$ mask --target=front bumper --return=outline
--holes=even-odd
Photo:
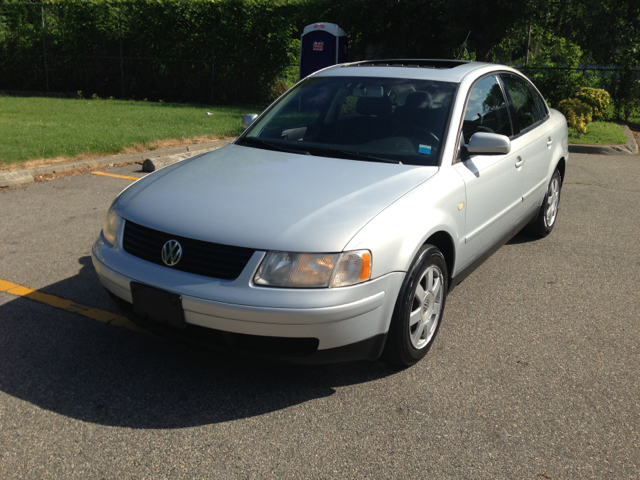
[[[92,252],[92,259],[101,282],[121,311],[135,322],[148,329],[183,340],[216,348],[281,358],[294,358],[301,363],[322,363],[360,359],[375,359],[380,355],[395,303],[404,275],[400,272],[391,273],[359,285],[333,289],[288,289],[257,287],[251,283],[251,279],[265,252],[256,252],[239,277],[232,281],[223,281],[182,272],[146,262],[106,243],[100,238],[95,243]],[[179,330],[137,317],[133,312],[130,285],[132,280],[181,295],[187,329]]]

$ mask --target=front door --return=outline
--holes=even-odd
[[[522,196],[523,181],[521,152],[513,147],[509,154],[491,155],[474,155],[465,157],[453,167],[464,180],[466,191],[464,247],[460,251],[458,259],[462,270],[512,231],[515,223],[523,215]],[[464,143],[468,142],[473,134],[477,132],[497,133],[513,138],[513,131],[503,90],[495,76],[490,76],[482,79],[474,86],[470,94],[466,108],[462,132]]]

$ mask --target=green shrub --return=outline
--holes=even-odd
[[[581,87],[574,96],[577,99],[591,107],[591,113],[594,121],[600,121],[604,120],[604,114],[611,102],[611,97],[609,93],[602,89],[587,87]]]
[[[573,128],[577,131],[579,135],[587,132],[587,124],[592,121],[591,107],[576,98],[571,98],[560,101],[557,107],[559,111],[565,115],[569,127]]]

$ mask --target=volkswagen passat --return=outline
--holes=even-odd
[[[411,365],[426,355],[442,322],[447,294],[487,257],[525,226],[536,236],[548,235],[556,224],[561,188],[568,158],[566,118],[549,107],[531,82],[511,67],[473,62],[433,60],[364,61],[327,68],[301,81],[265,110],[232,145],[170,165],[137,181],[119,195],[109,209],[103,229],[92,250],[93,263],[108,294],[124,314],[143,327],[184,340],[221,349],[310,363],[383,358],[395,364]]]

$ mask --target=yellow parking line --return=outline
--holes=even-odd
[[[99,171],[90,172],[93,174],[118,178],[133,180],[137,180],[140,178],[131,176],[126,176],[114,174],[107,173]]]
[[[45,293],[6,281],[0,280],[0,292],[5,292],[14,295],[26,298],[74,313],[105,323],[137,331],[143,331],[125,317],[114,313],[86,306],[49,294]]]

